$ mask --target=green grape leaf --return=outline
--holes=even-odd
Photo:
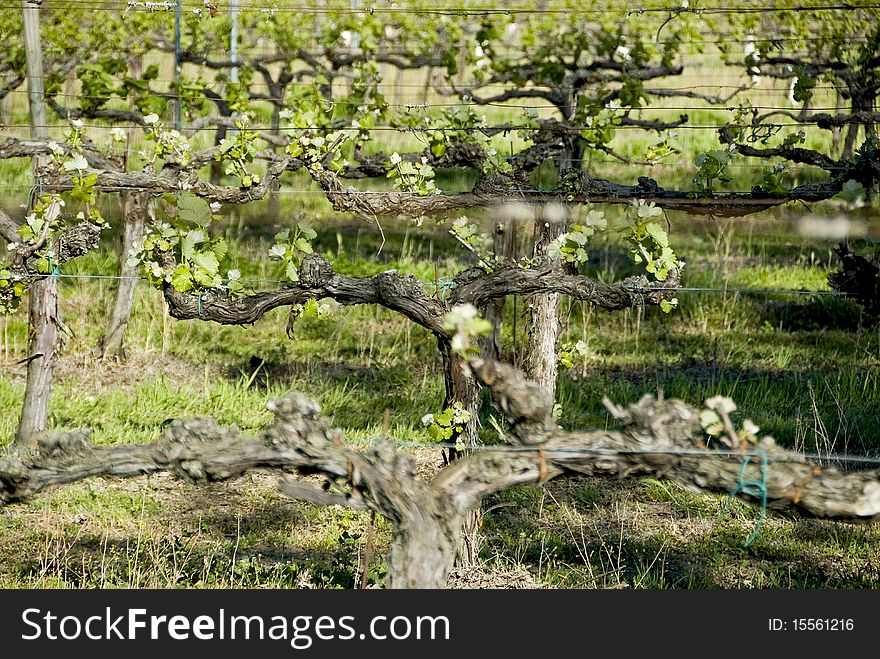
[[[580,231],[574,231],[568,234],[568,239],[580,245],[586,245],[588,237],[584,232]]]
[[[645,225],[645,230],[648,235],[653,238],[657,245],[662,248],[668,248],[668,235],[659,224],[652,222]]]
[[[230,280],[227,284],[227,289],[230,296],[233,297],[243,294],[244,290],[244,286],[240,281],[236,280]]]
[[[700,421],[703,428],[709,435],[718,436],[723,432],[724,426],[720,416],[713,410],[704,409],[700,413]]]
[[[192,262],[206,271],[212,276],[217,274],[219,270],[219,262],[216,256],[213,252],[198,252],[192,255]]]
[[[190,261],[196,252],[196,246],[207,241],[208,239],[206,234],[200,230],[192,230],[183,235],[181,239],[181,253],[183,258]]]
[[[856,180],[850,179],[843,186],[839,195],[845,200],[851,203],[853,203],[864,197],[866,191],[863,185]]]
[[[212,214],[208,203],[203,199],[191,193],[183,192],[179,195],[177,204],[178,208],[178,217],[182,221],[200,226],[206,226],[211,222]]]
[[[603,211],[590,210],[585,221],[585,225],[601,231],[607,229],[607,220]]]
[[[222,282],[219,276],[220,275],[212,274],[203,268],[197,267],[193,273],[193,278],[198,285],[204,288],[212,288],[220,286]]]
[[[223,238],[216,238],[213,242],[211,249],[218,261],[222,261],[226,254],[228,250],[227,244]]]
[[[445,428],[441,428],[439,425],[433,424],[426,429],[430,437],[436,442],[443,442],[451,437],[451,430]]]
[[[170,283],[175,290],[182,293],[190,291],[193,287],[193,283],[192,272],[188,266],[178,266],[172,274]]]

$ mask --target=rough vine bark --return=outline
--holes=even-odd
[[[36,253],[43,245],[39,243],[21,245],[9,254],[12,261],[9,269],[12,276],[24,279],[29,286],[29,335],[28,374],[22,413],[15,437],[15,445],[25,451],[35,440],[35,436],[46,429],[56,343],[63,328],[58,301],[57,280],[38,271]],[[84,144],[83,155],[98,179],[97,189],[130,192],[145,201],[149,195],[189,189],[195,194],[217,202],[244,203],[264,196],[271,184],[288,166],[290,158],[270,165],[260,184],[248,189],[213,185],[199,180],[195,164],[185,168],[166,161],[166,168],[159,174],[120,171],[120,162],[106,156],[92,146]],[[71,258],[82,255],[96,247],[101,228],[86,222],[64,230],[55,240],[53,266],[59,266]],[[69,151],[70,147],[39,136],[30,140],[10,138],[0,142],[0,158],[41,157],[58,148]],[[122,286],[119,292],[102,349],[106,353],[117,352],[130,308],[132,290]],[[41,173],[54,179],[53,188],[58,192],[72,188],[72,182],[67,174],[42,168]],[[0,218],[0,229],[8,242],[18,242],[17,228],[4,213]],[[8,298],[14,295],[14,288],[9,286],[1,294]],[[136,225],[129,230],[144,231]]]
[[[477,267],[466,270],[455,277],[453,290],[445,304],[434,299],[425,291],[427,284],[412,275],[401,276],[396,270],[390,270],[371,277],[352,277],[335,272],[332,265],[318,254],[305,256],[300,268],[300,280],[275,290],[230,298],[227,289],[220,288],[197,294],[179,292],[169,285],[163,291],[171,316],[180,320],[199,319],[229,325],[244,325],[256,322],[270,311],[279,307],[303,303],[309,299],[331,298],[344,305],[377,304],[399,313],[438,336],[451,338],[444,326],[444,315],[449,307],[466,303],[481,308],[492,300],[511,295],[531,295],[549,292],[561,293],[608,311],[620,310],[640,304],[658,305],[674,296],[680,284],[680,273],[672,270],[664,282],[650,281],[644,276],[630,277],[615,283],[602,283],[587,276],[564,273],[551,263],[539,262],[526,269],[513,265],[500,266],[489,274]]]
[[[139,272],[138,266],[129,264],[129,253],[133,245],[144,238],[150,196],[141,193],[131,192],[122,195],[121,221],[122,228],[118,252],[118,280],[114,298],[114,303],[109,312],[105,329],[96,346],[96,352],[101,359],[124,359],[124,339],[133,307]],[[134,55],[128,60],[129,74],[132,79],[139,79],[142,74],[142,56]],[[126,129],[127,149],[132,147],[135,142],[135,123]],[[128,150],[121,159],[121,170],[126,171],[128,163]],[[137,112],[135,99],[129,98],[129,110]],[[210,182],[214,183],[214,168],[212,163]]]
[[[445,451],[447,465],[466,456],[480,445],[479,435],[480,387],[468,366],[466,360],[452,350],[450,339],[445,338],[437,338],[443,361],[443,369],[445,388],[444,408],[452,406],[457,403],[470,414],[470,418],[455,438],[455,442],[465,449],[451,448]],[[451,553],[453,557],[457,556],[462,565],[473,566],[477,564],[480,544],[480,518],[477,510],[464,512],[453,521],[443,519],[444,525],[437,524],[429,526],[430,534],[427,541],[430,548],[439,547],[446,554]],[[448,538],[460,538],[457,542],[458,551],[445,547],[445,543],[438,544],[434,538],[441,528],[445,528]],[[437,515],[429,512],[428,519],[438,519]],[[409,554],[411,550],[401,547],[404,553]],[[419,540],[414,539],[403,546]]]
[[[610,414],[622,425],[621,430],[562,431],[549,420],[553,402],[545,390],[508,364],[474,358],[467,364],[477,379],[492,390],[494,402],[511,423],[506,445],[481,449],[448,465],[427,481],[419,477],[410,456],[389,442],[360,448],[344,442],[342,434],[321,417],[319,405],[295,391],[268,405],[276,419],[257,437],[244,436],[235,428],[222,428],[212,418],[173,422],[162,440],[146,445],[94,446],[85,431],[43,435],[30,453],[0,457],[0,506],[27,498],[47,488],[97,476],[130,477],[162,471],[196,483],[225,480],[256,469],[280,469],[301,474],[320,474],[343,489],[339,492],[288,477],[280,483],[281,493],[320,505],[341,505],[378,512],[389,519],[393,525],[387,584],[393,588],[442,588],[455,559],[458,533],[464,517],[490,495],[517,485],[543,482],[561,475],[585,475],[617,478],[644,475],[674,479],[693,489],[715,492],[736,492],[739,499],[756,504],[760,497],[753,491],[736,487],[743,478],[754,480],[760,477],[766,488],[767,504],[772,509],[790,508],[801,514],[835,519],[880,520],[880,470],[845,473],[807,461],[800,454],[787,452],[765,437],[759,445],[768,461],[765,469],[742,449],[726,451],[708,450],[697,410],[675,399],[656,400],[648,395],[626,409],[605,401]]]
[[[177,193],[184,190],[208,200],[224,203],[240,204],[258,200],[264,197],[279,176],[288,169],[294,159],[286,158],[270,164],[259,184],[247,188],[215,185],[199,178],[198,169],[212,160],[215,149],[207,149],[194,153],[186,166],[168,160],[161,173],[120,171],[118,164],[108,159],[96,148],[86,145],[82,153],[91,168],[97,176],[96,190],[106,192],[141,192],[156,195],[164,193]],[[66,151],[70,150],[66,144],[49,140],[24,140],[16,138],[8,138],[0,143],[0,159],[49,154],[53,145]],[[54,188],[59,191],[71,190],[73,186],[69,176],[64,171],[56,172]]]
[[[47,426],[52,377],[61,321],[58,300],[58,279],[51,277],[34,283],[30,286],[28,306],[29,329],[28,336],[27,377],[20,420],[14,439],[17,449],[26,450],[33,445],[37,434],[45,430]]]
[[[501,257],[507,263],[516,263],[516,240],[518,221],[518,214],[509,209],[507,213],[502,209],[499,222],[493,229],[493,251],[496,257]],[[489,301],[482,309],[485,319],[492,324],[492,334],[481,343],[481,353],[486,356],[495,359],[501,358],[501,326],[504,315],[505,296]]]
[[[758,187],[747,193],[735,192],[723,193],[683,191],[666,189],[649,177],[639,177],[637,185],[626,185],[594,177],[584,171],[579,172],[558,189],[550,191],[523,190],[513,179],[493,181],[481,179],[471,192],[435,194],[422,196],[400,192],[365,192],[343,184],[338,176],[328,169],[310,169],[309,174],[321,187],[334,210],[353,213],[365,218],[390,215],[415,217],[469,209],[498,207],[510,202],[512,196],[528,203],[551,203],[562,197],[569,203],[595,203],[628,204],[636,200],[653,201],[658,207],[700,215],[723,217],[740,217],[795,201],[813,203],[829,199],[839,193],[847,181],[852,179],[869,188],[880,178],[880,150],[868,149],[857,158],[842,162],[832,178],[824,182],[798,185],[781,194],[771,194]],[[819,166],[836,167],[836,161],[825,158]],[[751,154],[760,157],[761,149],[754,149]]]
[[[149,195],[130,193],[124,196],[122,215],[123,219],[121,241],[119,247],[118,283],[112,308],[109,313],[105,332],[99,340],[97,350],[101,359],[114,358],[124,358],[124,338],[133,307],[139,273],[139,264],[129,264],[129,251],[135,243],[143,239],[150,200]]]
[[[853,253],[846,244],[836,246],[835,251],[840,259],[840,266],[838,270],[829,274],[828,279],[829,285],[843,297],[854,301],[861,305],[868,317],[876,321],[880,316],[880,265],[874,260]]]
[[[537,294],[532,298],[529,322],[527,355],[525,370],[529,377],[544,387],[554,400],[558,370],[556,345],[561,329],[559,317],[559,294],[555,292]],[[551,205],[540,210],[535,219],[536,226],[535,257],[542,256],[551,242],[566,232],[568,225],[568,208],[558,205]]]
[[[21,415],[15,436],[15,445],[18,450],[27,450],[33,445],[36,435],[46,429],[54,360],[59,334],[63,327],[58,302],[57,278],[40,273],[38,269],[38,258],[31,246],[20,245],[9,253],[11,257],[10,274],[30,282],[28,305],[29,311],[29,325],[27,365],[27,379]],[[91,250],[97,245],[101,228],[95,225],[83,223],[66,230],[55,240],[54,251],[58,266]],[[6,213],[0,212],[0,233],[10,244],[18,241],[18,225]],[[12,295],[12,288],[8,286],[3,295]]]
[[[648,200],[663,208],[683,211],[691,214],[724,217],[743,216],[795,201],[813,203],[831,198],[840,192],[847,181],[855,180],[869,189],[880,177],[880,149],[867,149],[855,159],[836,161],[806,149],[769,150],[755,149],[726,138],[722,128],[722,140],[727,139],[756,157],[791,156],[796,162],[808,162],[834,172],[833,177],[824,182],[798,185],[781,194],[770,194],[758,187],[747,193],[722,193],[683,191],[666,189],[649,177],[640,177],[636,185],[625,185],[594,177],[583,170],[558,190],[546,191],[524,190],[514,179],[493,181],[482,178],[472,191],[421,196],[404,192],[366,192],[343,184],[338,175],[326,168],[308,168],[309,174],[321,187],[334,210],[353,213],[372,220],[387,215],[416,217],[472,208],[489,208],[508,204],[513,196],[527,203],[542,204],[552,202],[562,196],[570,203],[599,203],[628,204],[635,200]],[[187,168],[166,163],[166,170],[159,174],[140,172],[120,172],[96,150],[86,148],[84,155],[98,175],[97,189],[101,191],[141,191],[158,194],[186,189],[197,196],[224,203],[245,203],[263,198],[271,189],[280,174],[303,167],[302,160],[288,157],[272,162],[258,185],[247,188],[214,185],[199,179],[195,168],[211,161],[214,151],[209,149],[194,154]],[[50,142],[10,138],[0,143],[0,159],[48,153]],[[70,177],[62,176],[58,182],[58,190],[71,190]],[[272,141],[272,135],[260,137]],[[272,156],[266,153],[265,158],[272,161]]]

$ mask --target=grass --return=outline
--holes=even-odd
[[[671,482],[644,479],[635,482],[579,481],[555,482],[523,497],[512,491],[497,497],[517,504],[492,511],[482,525],[487,537],[486,561],[498,567],[527,564],[543,583],[557,587],[582,588],[874,588],[880,575],[880,552],[876,550],[877,527],[816,521],[770,514],[751,546],[742,546],[758,520],[756,509],[734,502],[728,509],[726,496],[696,495]],[[585,486],[602,493],[584,505],[581,494]]]
[[[53,428],[89,427],[96,443],[143,442],[158,438],[172,418],[209,415],[253,433],[270,420],[266,402],[294,388],[318,399],[325,411],[353,442],[383,435],[382,409],[389,409],[391,437],[427,442],[419,418],[443,403],[441,365],[432,336],[388,311],[371,307],[335,307],[330,320],[300,320],[286,338],[287,315],[280,309],[246,329],[169,319],[159,293],[141,285],[128,336],[129,358],[122,364],[97,364],[90,354],[113,293],[107,281],[62,279],[63,314],[72,332],[59,360],[51,410]],[[880,335],[847,303],[828,296],[682,291],[680,308],[668,315],[653,309],[607,314],[564,300],[562,344],[586,340],[587,356],[560,375],[558,396],[564,427],[608,427],[602,395],[624,403],[657,392],[696,404],[717,393],[732,396],[738,404],[737,420],[747,416],[782,443],[807,452],[879,452],[876,428],[880,426]],[[359,582],[369,518],[362,514],[282,500],[270,475],[255,475],[202,489],[159,476],[123,481],[101,479],[58,489],[0,511],[0,585],[20,587],[353,587]],[[570,480],[507,491],[486,502],[481,560],[498,575],[526,569],[537,584],[553,587],[710,588],[727,587],[875,587],[879,582],[878,529],[772,514],[750,549],[740,546],[757,521],[756,509],[736,503],[719,519],[726,497],[688,493],[670,481]],[[676,232],[672,216],[674,247],[686,259],[685,286],[825,292],[827,274],[834,266],[826,247],[787,231],[783,219],[721,237],[715,225]],[[441,229],[389,222],[381,254],[377,229],[342,221],[321,224],[316,246],[344,272],[364,277],[392,267],[430,282],[436,261],[442,274],[458,272],[469,260]],[[3,321],[4,375],[0,379],[0,434],[11,437],[23,388],[26,318],[21,310]],[[278,278],[277,266],[263,257],[271,239],[260,227],[240,231],[228,223],[232,258],[247,278]],[[620,244],[610,240],[598,244],[589,273],[613,280],[634,273]],[[522,359],[525,300],[508,300],[503,344],[510,360]],[[64,268],[81,273],[113,272],[116,257],[110,245]],[[370,582],[380,582],[389,527],[383,522],[375,532],[379,548],[370,565]],[[417,454],[429,472],[441,463],[438,453],[424,449]],[[486,408],[483,419],[484,440],[494,440]]]

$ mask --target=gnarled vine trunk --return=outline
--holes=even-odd
[[[47,428],[54,362],[61,324],[60,312],[58,300],[58,280],[54,276],[33,283],[30,288],[28,305],[29,330],[27,379],[20,421],[14,440],[14,446],[17,450],[28,449],[34,445],[38,434]]]
[[[16,450],[29,449],[36,440],[36,434],[46,429],[47,425],[54,357],[61,323],[58,301],[57,278],[50,278],[32,282],[29,294],[29,311],[28,360],[27,379],[21,417],[13,444]],[[23,21],[27,71],[30,126],[31,138],[42,139],[47,135],[42,51],[41,47],[38,2],[23,2]],[[42,158],[38,156],[33,159],[35,182],[40,183]]]
[[[216,185],[220,185],[223,172],[223,163],[219,160],[213,158],[210,164],[209,179],[210,183]],[[221,143],[227,136],[227,126],[224,124],[219,124],[215,132],[214,146],[219,147]]]
[[[123,201],[123,223],[121,241],[119,248],[118,285],[116,291],[114,304],[110,311],[105,332],[98,342],[97,351],[102,359],[124,358],[124,338],[133,308],[139,270],[137,265],[129,264],[129,252],[133,244],[143,239],[150,197],[141,193],[127,193]]]
[[[473,512],[464,514],[446,501],[433,495],[430,491],[426,491],[424,496],[411,500],[402,523],[394,526],[388,560],[388,588],[444,588],[449,573],[460,553],[459,544],[456,539],[460,528],[467,532],[469,518],[477,515]]]
[[[556,344],[561,328],[559,317],[559,293],[552,292],[536,295],[532,298],[525,370],[530,378],[547,389],[554,399],[558,369]],[[536,216],[536,227],[535,256],[543,255],[551,242],[567,231],[569,210],[564,206],[553,204],[540,209]]]
[[[876,105],[876,95],[868,93],[861,93],[857,94],[853,94],[851,100],[851,114],[865,113],[869,115],[873,113]],[[861,127],[859,123],[852,123],[849,127],[845,140],[842,156],[842,160],[849,160],[854,153],[859,131]],[[876,137],[876,130],[873,122],[865,121],[864,128],[865,140],[870,140]]]
[[[467,366],[466,360],[452,351],[450,343],[447,339],[441,338],[438,343],[443,359],[444,378],[446,389],[444,408],[452,405],[457,402],[470,414],[470,418],[456,439],[456,443],[468,447],[476,447],[480,444],[479,435],[480,388]],[[477,565],[480,545],[479,511],[470,511],[463,515],[454,528],[460,531],[460,539],[451,550],[447,547],[441,547],[431,540],[428,544],[435,546],[431,551],[452,551],[451,556],[453,560],[457,557],[461,564],[468,566]],[[455,449],[448,449],[449,462],[468,453],[460,452]],[[398,552],[403,555],[402,561],[408,562],[407,553],[401,548]]]
[[[441,338],[438,342],[443,361],[444,378],[446,394],[444,403],[444,407],[449,407],[456,403],[460,403],[465,411],[470,412],[470,419],[455,441],[466,447],[473,447],[479,444],[478,432],[479,426],[478,418],[479,410],[479,386],[476,381],[466,368],[466,360],[452,352],[449,341]]]
[[[514,262],[516,258],[516,240],[518,224],[518,218],[514,212],[505,212],[503,208],[498,224],[493,227],[493,250],[496,257],[501,257],[508,262]],[[484,318],[492,324],[492,333],[481,342],[481,353],[489,358],[501,359],[501,325],[503,320],[505,301],[505,297],[500,297],[491,301],[484,307],[483,312]]]

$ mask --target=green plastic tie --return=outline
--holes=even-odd
[[[435,292],[441,299],[445,299],[446,297],[456,286],[455,282],[452,279],[445,277],[439,279],[430,281],[435,288]]]
[[[31,186],[28,197],[29,201],[28,209],[33,209],[37,199],[42,196],[43,190],[42,181],[42,177],[38,176],[35,184]]]
[[[758,449],[747,453],[740,467],[737,485],[730,495],[719,517],[723,517],[727,513],[732,502],[739,492],[750,496],[760,498],[760,512],[755,527],[742,546],[746,548],[752,544],[759,534],[766,518],[767,510],[767,495],[766,478],[768,466],[768,459],[765,451]],[[746,475],[747,468],[753,458],[760,458],[759,476],[757,480],[747,480]]]
[[[456,286],[455,282],[449,278],[442,278],[438,280],[434,280],[431,282],[435,287],[442,288],[448,290],[454,289]]]

